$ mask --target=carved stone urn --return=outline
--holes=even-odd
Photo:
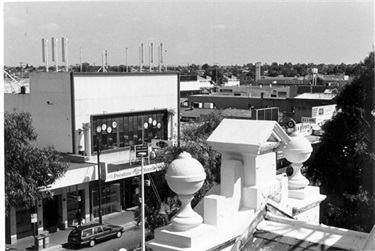
[[[292,190],[301,189],[305,188],[309,183],[308,179],[303,176],[300,170],[306,160],[310,157],[312,150],[311,144],[307,138],[297,133],[293,133],[290,138],[290,141],[283,150],[284,155],[287,160],[291,163],[291,169],[287,170],[288,178],[288,189]]]
[[[169,186],[178,196],[182,204],[180,210],[172,219],[172,226],[175,231],[185,231],[191,229],[200,225],[203,221],[202,217],[193,210],[190,203],[194,195],[202,186],[206,177],[206,174],[203,167],[198,160],[192,158],[190,154],[186,152],[182,152],[169,166],[165,177]]]

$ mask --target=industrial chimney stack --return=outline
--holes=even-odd
[[[42,42],[42,63],[43,61],[46,65],[46,72],[48,72],[48,66],[49,68],[48,63],[48,39],[44,39],[43,37]]]
[[[65,64],[65,71],[69,71],[68,56],[68,39],[64,37],[63,36],[61,40],[62,42],[62,62],[66,63]]]
[[[257,83],[261,76],[261,63],[259,62],[258,61],[255,65],[256,70],[255,75],[255,82]]]

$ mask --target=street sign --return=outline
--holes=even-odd
[[[37,221],[37,215],[38,214],[34,213],[32,214],[31,215],[31,223],[36,223]]]
[[[148,149],[148,145],[138,145],[140,146],[136,146],[136,157],[148,157],[148,153],[149,155],[148,151],[149,147]],[[140,153],[145,153],[145,155],[141,155]]]

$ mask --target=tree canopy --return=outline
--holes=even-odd
[[[323,125],[324,132],[321,144],[315,158],[314,159],[307,170],[307,174],[312,182],[320,186],[323,193],[327,195],[327,199],[322,203],[326,210],[327,214],[324,220],[326,224],[357,230],[363,230],[368,231],[372,228],[371,219],[374,200],[374,196],[372,188],[373,177],[373,165],[375,158],[372,142],[374,138],[374,128],[372,110],[374,87],[374,51],[358,66],[360,70],[354,80],[339,93],[337,99],[336,115],[329,121]]]
[[[4,117],[5,174],[5,201],[6,207],[10,206],[18,208],[29,208],[34,206],[36,199],[42,197],[40,189],[51,184],[58,178],[62,177],[66,170],[67,166],[59,152],[51,146],[40,148],[33,146],[31,142],[37,140],[37,135],[32,125],[32,119],[30,113],[24,112],[5,112]]]

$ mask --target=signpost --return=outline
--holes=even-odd
[[[145,203],[144,196],[145,196],[144,193],[144,158],[146,156],[146,152],[147,152],[147,156],[148,154],[148,150],[145,152],[144,149],[142,152],[140,149],[139,153],[139,157],[141,157],[142,168],[141,169],[141,211],[142,219],[141,217],[142,229],[142,240],[141,251],[145,251],[145,210],[144,201]],[[137,152],[137,157],[138,155],[138,150]]]
[[[37,233],[36,229],[37,217],[37,213],[32,213],[31,216],[31,222],[33,225],[33,234],[35,237]]]
[[[148,149],[149,149],[147,144],[145,145],[137,145],[136,148],[136,156],[137,158],[142,157],[148,157],[149,154]],[[144,154],[141,154],[142,153]]]

